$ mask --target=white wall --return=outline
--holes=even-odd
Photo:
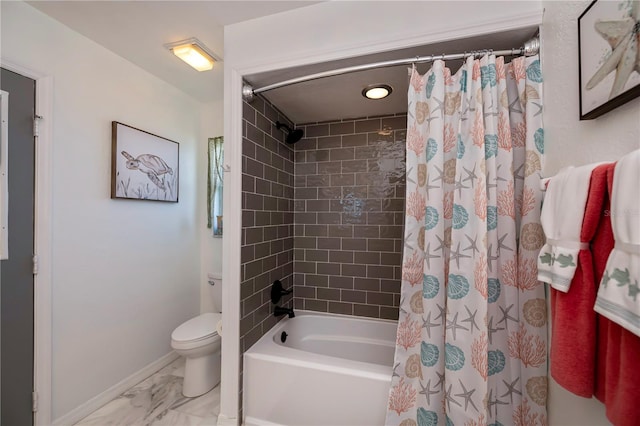
[[[209,138],[223,135],[223,109],[222,92],[223,88],[221,83],[220,88],[220,99],[203,105],[201,109],[201,124],[200,128],[201,140],[197,151],[199,175],[198,181],[201,186],[198,190],[198,194],[204,194],[200,197],[199,210],[199,221],[201,236],[201,242],[200,246],[201,256],[201,299],[200,308],[201,312],[215,312],[209,287],[207,283],[207,274],[222,275],[222,238],[212,236],[212,230],[206,227],[207,221],[207,169],[208,165],[207,146]]]
[[[542,65],[545,82],[545,165],[544,176],[552,176],[565,166],[586,164],[594,162],[616,160],[625,154],[640,147],[640,98],[636,99],[594,120],[579,121],[577,27],[577,19],[591,2],[591,0],[574,2],[544,1]],[[549,425],[598,425],[609,424],[605,416],[603,404],[595,399],[584,399],[567,392],[552,380],[549,399]]]
[[[225,241],[223,257],[225,283],[223,321],[236,323],[239,319],[240,243],[240,217],[228,217],[232,210],[240,211],[241,151],[241,77],[245,75],[420,45],[537,25],[541,22],[542,9],[540,1],[490,2],[458,1],[454,2],[370,1],[322,2],[321,3],[275,15],[236,24],[225,27],[225,161],[232,169],[225,177]],[[237,376],[238,347],[228,342],[238,336],[239,329],[225,329],[225,344],[223,348],[223,360],[225,364],[222,379],[221,419],[235,418],[238,405],[238,382],[230,379]]]
[[[170,351],[170,334],[175,327],[199,312],[200,280],[200,255],[198,218],[197,149],[200,133],[201,105],[180,91],[21,2],[2,2],[2,59],[53,76],[54,81],[53,152],[53,358],[53,419],[59,417]],[[119,121],[180,142],[180,203],[110,200],[111,120]]]
[[[247,74],[267,64],[269,69],[282,69],[297,65],[314,63],[412,46],[422,45],[487,33],[487,23],[491,24],[492,32],[521,27],[524,22],[531,25],[531,15],[542,15],[541,1],[437,1],[334,1],[322,3],[232,25],[225,27],[225,67],[247,69]]]

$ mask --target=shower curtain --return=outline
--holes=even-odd
[[[544,148],[544,134],[542,122],[542,76],[538,57],[519,57],[506,65],[502,57],[487,55],[480,60],[469,58],[455,75],[438,60],[423,77],[413,68],[408,96],[406,212],[400,311],[393,374],[387,409],[386,425],[546,425],[547,371],[547,349],[545,288],[537,279],[536,259],[544,240],[540,219],[541,194],[540,181]]]

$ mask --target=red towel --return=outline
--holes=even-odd
[[[550,349],[550,369],[552,377],[562,386],[577,395],[589,398],[593,396],[595,388],[596,350],[596,313],[593,308],[597,294],[597,284],[599,280],[594,279],[594,263],[593,256],[603,256],[605,264],[609,253],[596,252],[594,247],[579,251],[576,271],[567,294],[551,288],[552,335]],[[615,168],[613,164],[607,164],[596,167],[592,173],[581,231],[580,242],[592,242],[601,222],[604,204],[607,197],[607,170]],[[614,245],[611,233],[611,246],[610,251]]]
[[[564,293],[551,289],[552,332],[550,362],[551,375],[560,385],[577,395],[589,398],[594,395],[605,404],[607,417],[616,426],[640,425],[640,369],[637,364],[640,359],[640,338],[617,324],[599,315],[593,310],[600,281],[604,272],[609,254],[615,245],[610,217],[610,200],[615,164],[605,164],[595,168],[592,173],[581,233],[581,242],[590,242],[590,250],[580,250],[577,268],[568,293]]]

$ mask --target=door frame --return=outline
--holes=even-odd
[[[34,253],[37,257],[37,274],[34,274],[34,382],[35,402],[37,409],[34,413],[34,426],[47,426],[52,424],[52,276],[52,209],[53,113],[53,76],[30,69],[0,58],[0,67],[35,80],[36,84],[35,115],[43,117],[38,120],[38,134],[35,138],[34,238]]]

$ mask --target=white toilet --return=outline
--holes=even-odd
[[[183,323],[174,330],[171,336],[171,346],[177,353],[186,358],[183,387],[182,393],[186,397],[196,397],[205,393],[212,389],[220,382],[221,366],[221,338],[216,329],[218,323],[221,319],[221,277],[209,275],[209,280],[211,296],[216,313],[204,313]]]

